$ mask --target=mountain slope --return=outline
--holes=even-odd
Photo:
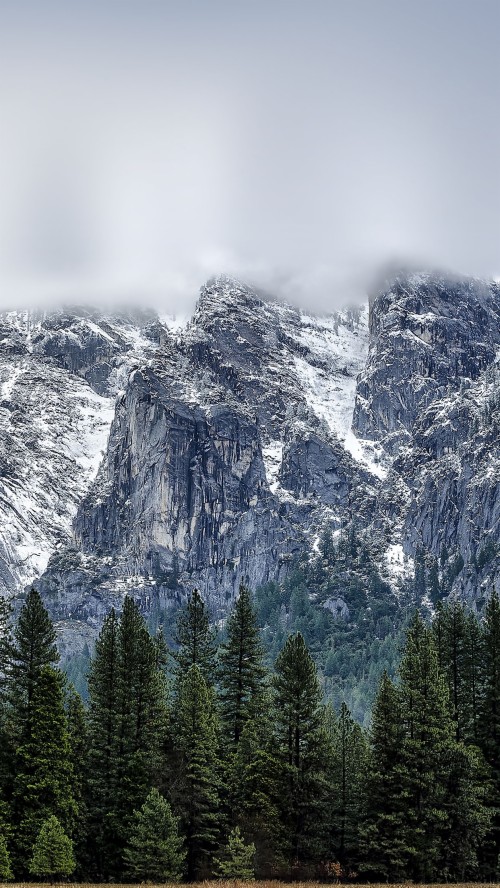
[[[373,589],[388,583],[397,602],[403,580],[411,580],[415,558],[430,574],[434,559],[440,559],[440,594],[456,592],[480,603],[499,579],[497,551],[499,536],[498,369],[500,298],[497,284],[428,274],[397,275],[365,306],[317,318],[221,275],[203,287],[192,319],[182,328],[149,312],[108,316],[83,311],[29,319],[15,314],[3,315],[0,363],[4,436],[2,583],[5,591],[14,592],[42,572],[38,585],[67,636],[95,633],[105,612],[130,591],[147,610],[175,608],[190,587],[199,586],[216,616],[223,616],[242,579],[254,586],[284,580],[297,560],[315,552],[326,529],[335,536],[352,521],[377,555],[380,583],[366,580]],[[345,620],[352,609],[336,590],[334,612]]]

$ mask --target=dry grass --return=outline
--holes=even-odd
[[[248,882],[233,880],[229,881],[214,880],[197,883],[191,883],[189,888],[249,888],[249,884],[253,888],[325,888],[326,882],[304,881],[289,882],[268,880]],[[95,883],[66,883],[54,883],[53,888],[105,888],[110,888],[110,883],[99,884]],[[454,888],[500,888],[500,883],[446,883]],[[48,888],[48,883],[18,882],[9,884],[9,888]],[[387,883],[372,883],[368,884],[354,883],[353,888],[388,888]],[[154,882],[143,883],[148,888],[179,888],[179,883],[169,883],[156,886]],[[404,882],[406,883],[391,883],[391,888],[409,888],[416,883]],[[418,888],[443,888],[443,883],[426,884],[420,883]],[[112,888],[137,888],[137,885],[113,883]]]

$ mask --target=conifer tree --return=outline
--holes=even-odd
[[[277,659],[272,684],[274,692],[273,718],[275,729],[276,752],[280,763],[281,782],[280,799],[282,820],[287,832],[289,860],[301,864],[319,858],[325,842],[326,819],[326,783],[324,766],[325,738],[322,730],[321,693],[315,665],[311,657],[301,633],[289,637]]]
[[[31,728],[31,708],[37,682],[41,674],[43,667],[55,665],[59,659],[56,644],[56,634],[52,623],[38,592],[33,587],[29,592],[25,603],[21,609],[12,640],[7,647],[8,664],[7,668],[8,692],[9,701],[12,712],[11,719],[14,728],[16,740],[21,742],[28,739]]]
[[[127,817],[129,821],[133,811],[139,808],[160,769],[160,744],[165,731],[166,709],[166,693],[157,645],[149,633],[144,620],[133,600],[126,596],[118,628],[117,691],[117,735],[118,751],[115,802],[120,818],[124,817],[123,838],[128,830]]]
[[[405,777],[402,752],[404,739],[399,693],[384,671],[380,684],[372,715],[370,734],[370,750],[367,773],[365,801],[360,840],[360,871],[375,881],[405,881],[410,852],[411,838],[408,834],[406,811]]]
[[[466,731],[464,737],[465,741],[480,747],[480,734],[481,700],[483,680],[483,665],[484,661],[483,648],[483,634],[476,614],[470,612],[466,618],[465,672],[465,681],[469,690],[468,697],[468,711],[466,715]]]
[[[94,656],[91,662],[88,681],[89,693],[88,736],[89,743],[88,776],[89,844],[92,849],[96,870],[95,875],[107,876],[109,855],[113,855],[116,864],[116,858],[113,852],[113,838],[109,823],[109,814],[113,807],[117,767],[118,695],[118,621],[115,611],[111,610],[106,618],[96,643]]]
[[[217,872],[220,878],[233,880],[246,881],[254,879],[255,875],[254,863],[255,847],[252,843],[246,844],[240,832],[239,827],[236,826],[229,835],[227,847],[223,856],[216,861],[216,866]]]
[[[405,773],[405,792],[407,796],[407,823],[411,835],[412,853],[409,873],[413,878],[432,881],[436,877],[441,848],[441,835],[446,826],[446,791],[449,775],[449,763],[454,733],[448,689],[438,662],[438,657],[431,631],[425,625],[417,612],[408,630],[406,645],[400,666],[402,715],[402,721],[405,732],[402,766]]]
[[[4,835],[0,833],[0,881],[5,882],[13,879],[13,874],[11,866],[10,856],[7,847],[6,841]]]
[[[463,605],[457,601],[439,607],[432,627],[439,660],[439,664],[447,681],[452,707],[452,715],[455,726],[455,736],[458,741],[464,739],[470,735],[470,689],[466,665],[467,647],[467,621]]]
[[[134,813],[130,834],[124,854],[126,872],[133,881],[172,882],[180,881],[183,873],[185,854],[182,837],[179,836],[178,819],[173,816],[170,806],[164,797],[157,790],[153,788],[140,809]]]
[[[29,872],[33,875],[44,878],[48,878],[53,882],[56,877],[68,877],[74,872],[76,866],[71,839],[66,834],[56,816],[50,816],[42,825],[35,842],[31,859],[29,865]]]
[[[367,745],[360,726],[354,721],[346,704],[342,703],[339,718],[330,720],[328,735],[330,743],[329,798],[329,812],[331,819],[330,832],[336,857],[343,866],[354,862],[358,845],[358,830],[362,805],[367,755]]]
[[[500,850],[500,813],[497,800],[500,796],[500,601],[497,593],[493,592],[486,605],[483,635],[483,651],[484,663],[483,670],[484,682],[481,706],[481,713],[479,733],[481,747],[490,771],[491,786],[490,803],[492,811],[492,830],[489,845],[485,853],[486,877],[495,877]]]
[[[263,654],[255,613],[248,588],[242,584],[239,591],[239,596],[229,617],[227,625],[227,640],[222,648],[220,656],[220,684],[221,718],[230,742],[238,744],[244,725],[252,713],[252,706],[261,690],[265,674],[262,662]]]
[[[210,858],[215,848],[220,829],[219,770],[217,727],[212,696],[198,664],[193,664],[184,676],[178,678],[177,706],[174,726],[178,759],[176,766],[177,777],[174,789],[175,808],[180,814],[183,834],[186,840],[187,858],[187,876],[190,881],[205,876],[209,871]]]
[[[198,666],[206,682],[211,685],[214,679],[216,649],[214,633],[211,629],[208,614],[204,602],[196,588],[188,599],[186,607],[178,616],[175,639],[178,649],[174,655],[177,665],[177,674],[185,674],[193,664]]]
[[[453,742],[449,750],[449,758],[447,764],[449,773],[444,804],[445,817],[440,838],[440,855],[437,870],[440,879],[459,882],[478,878],[479,870],[478,853],[490,826],[491,814],[487,804],[488,786],[488,775],[484,760],[479,750],[472,746],[467,747],[463,743]]]
[[[65,708],[61,674],[49,666],[43,666],[34,688],[31,700],[30,730],[17,750],[12,805],[15,828],[13,838],[17,871],[25,871],[34,842],[42,824],[51,814],[55,814],[69,832],[73,828],[77,811],[72,792],[72,778],[71,753]]]
[[[273,740],[271,701],[268,694],[262,694],[253,714],[245,723],[235,753],[231,758],[228,770],[228,805],[232,818],[243,834],[255,847],[255,869],[258,877],[266,877],[269,873],[283,870],[282,848],[284,844],[283,828],[280,819],[280,787],[278,762],[275,755]]]
[[[89,765],[89,807],[91,820],[90,829],[97,845],[97,861],[102,874],[118,877],[123,865],[123,851],[128,837],[134,810],[139,809],[154,781],[159,779],[161,742],[165,731],[166,705],[163,674],[159,664],[158,646],[149,634],[142,616],[131,598],[125,597],[123,611],[118,621],[112,612],[104,626],[97,644],[89,678],[90,711],[89,716],[89,739],[91,746]]]
[[[87,805],[88,789],[87,785],[88,771],[88,739],[86,711],[81,698],[74,688],[70,686],[66,695],[66,706],[69,746],[70,762],[72,773],[72,794],[78,811],[72,837],[79,873],[87,860],[88,812]]]

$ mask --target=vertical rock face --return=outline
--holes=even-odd
[[[500,378],[497,360],[500,347],[500,291],[497,284],[424,275],[399,277],[372,301],[370,313],[370,350],[367,365],[358,382],[352,428],[361,436],[378,440],[392,459],[390,473],[379,494],[377,524],[399,535],[407,552],[413,554],[419,546],[438,558],[443,548],[459,553],[466,564],[455,580],[455,592],[480,600],[493,585],[500,587],[499,559],[481,557],[482,550],[500,552],[499,494],[500,460]]]
[[[159,598],[165,607],[196,584],[221,616],[243,577],[253,586],[283,578],[297,553],[312,550],[324,526],[335,531],[350,519],[386,547],[387,560],[414,555],[419,546],[437,557],[443,545],[462,556],[464,567],[455,578],[454,591],[480,601],[500,579],[498,564],[500,479],[500,373],[496,357],[500,347],[500,293],[496,284],[431,275],[399,275],[371,301],[369,316],[365,306],[317,318],[222,276],[204,286],[192,321],[178,330],[150,312],[106,317],[93,313],[57,313],[28,322],[17,314],[0,318],[0,416],[4,431],[0,450],[1,490],[0,578],[4,591],[15,592],[36,576],[54,617],[64,621],[66,640],[85,626],[95,630],[112,604],[119,606],[125,592],[132,592],[148,611]],[[28,551],[29,569],[22,566]]]
[[[352,413],[356,374],[363,364],[367,343],[366,317],[360,310],[317,320],[256,293],[229,278],[218,278],[203,288],[193,320],[175,337],[158,337],[159,345],[148,365],[134,371],[117,401],[107,451],[95,482],[79,507],[74,526],[75,549],[68,550],[63,572],[56,556],[40,583],[56,617],[99,615],[102,600],[120,591],[133,591],[144,600],[170,591],[174,574],[178,591],[198,586],[216,612],[223,613],[243,578],[253,587],[283,577],[295,555],[307,548],[325,519],[337,527],[348,517],[353,486],[359,503],[372,508],[374,477],[359,468],[344,445]],[[338,395],[331,404],[332,388]]]
[[[411,444],[414,426],[422,411],[434,401],[450,391],[456,390],[464,379],[475,380],[494,360],[500,341],[499,323],[500,301],[497,287],[480,281],[451,279],[429,275],[400,276],[372,301],[370,309],[370,351],[367,365],[358,382],[353,428],[363,438],[381,440],[388,451],[395,454],[402,444]]]
[[[160,577],[175,568],[189,576],[194,575],[215,604],[224,602],[226,592],[232,592],[244,576],[256,586],[279,574],[280,561],[290,548],[284,533],[285,525],[278,515],[276,503],[267,484],[257,426],[243,411],[221,404],[204,409],[178,400],[166,377],[149,368],[133,373],[126,393],[119,400],[111,433],[107,456],[96,483],[82,504],[75,523],[75,536],[84,553],[101,552],[116,559],[125,574]]]

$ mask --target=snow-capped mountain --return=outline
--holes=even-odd
[[[336,531],[351,519],[381,541],[381,569],[394,584],[412,569],[412,559],[419,548],[438,557],[445,546],[464,561],[452,588],[479,599],[500,579],[498,564],[500,455],[499,448],[499,404],[500,294],[497,284],[425,274],[397,276],[365,306],[319,317],[277,301],[229,278],[218,277],[203,287],[193,318],[183,327],[148,312],[107,316],[85,311],[34,317],[12,313],[2,315],[0,350],[2,441],[1,512],[1,580],[4,592],[13,593],[35,578],[55,617],[71,627],[98,626],[105,611],[129,590],[148,608],[158,601],[166,608],[196,584],[208,598],[215,612],[224,613],[242,578],[254,586],[284,577],[297,554],[314,550],[323,527]]]

